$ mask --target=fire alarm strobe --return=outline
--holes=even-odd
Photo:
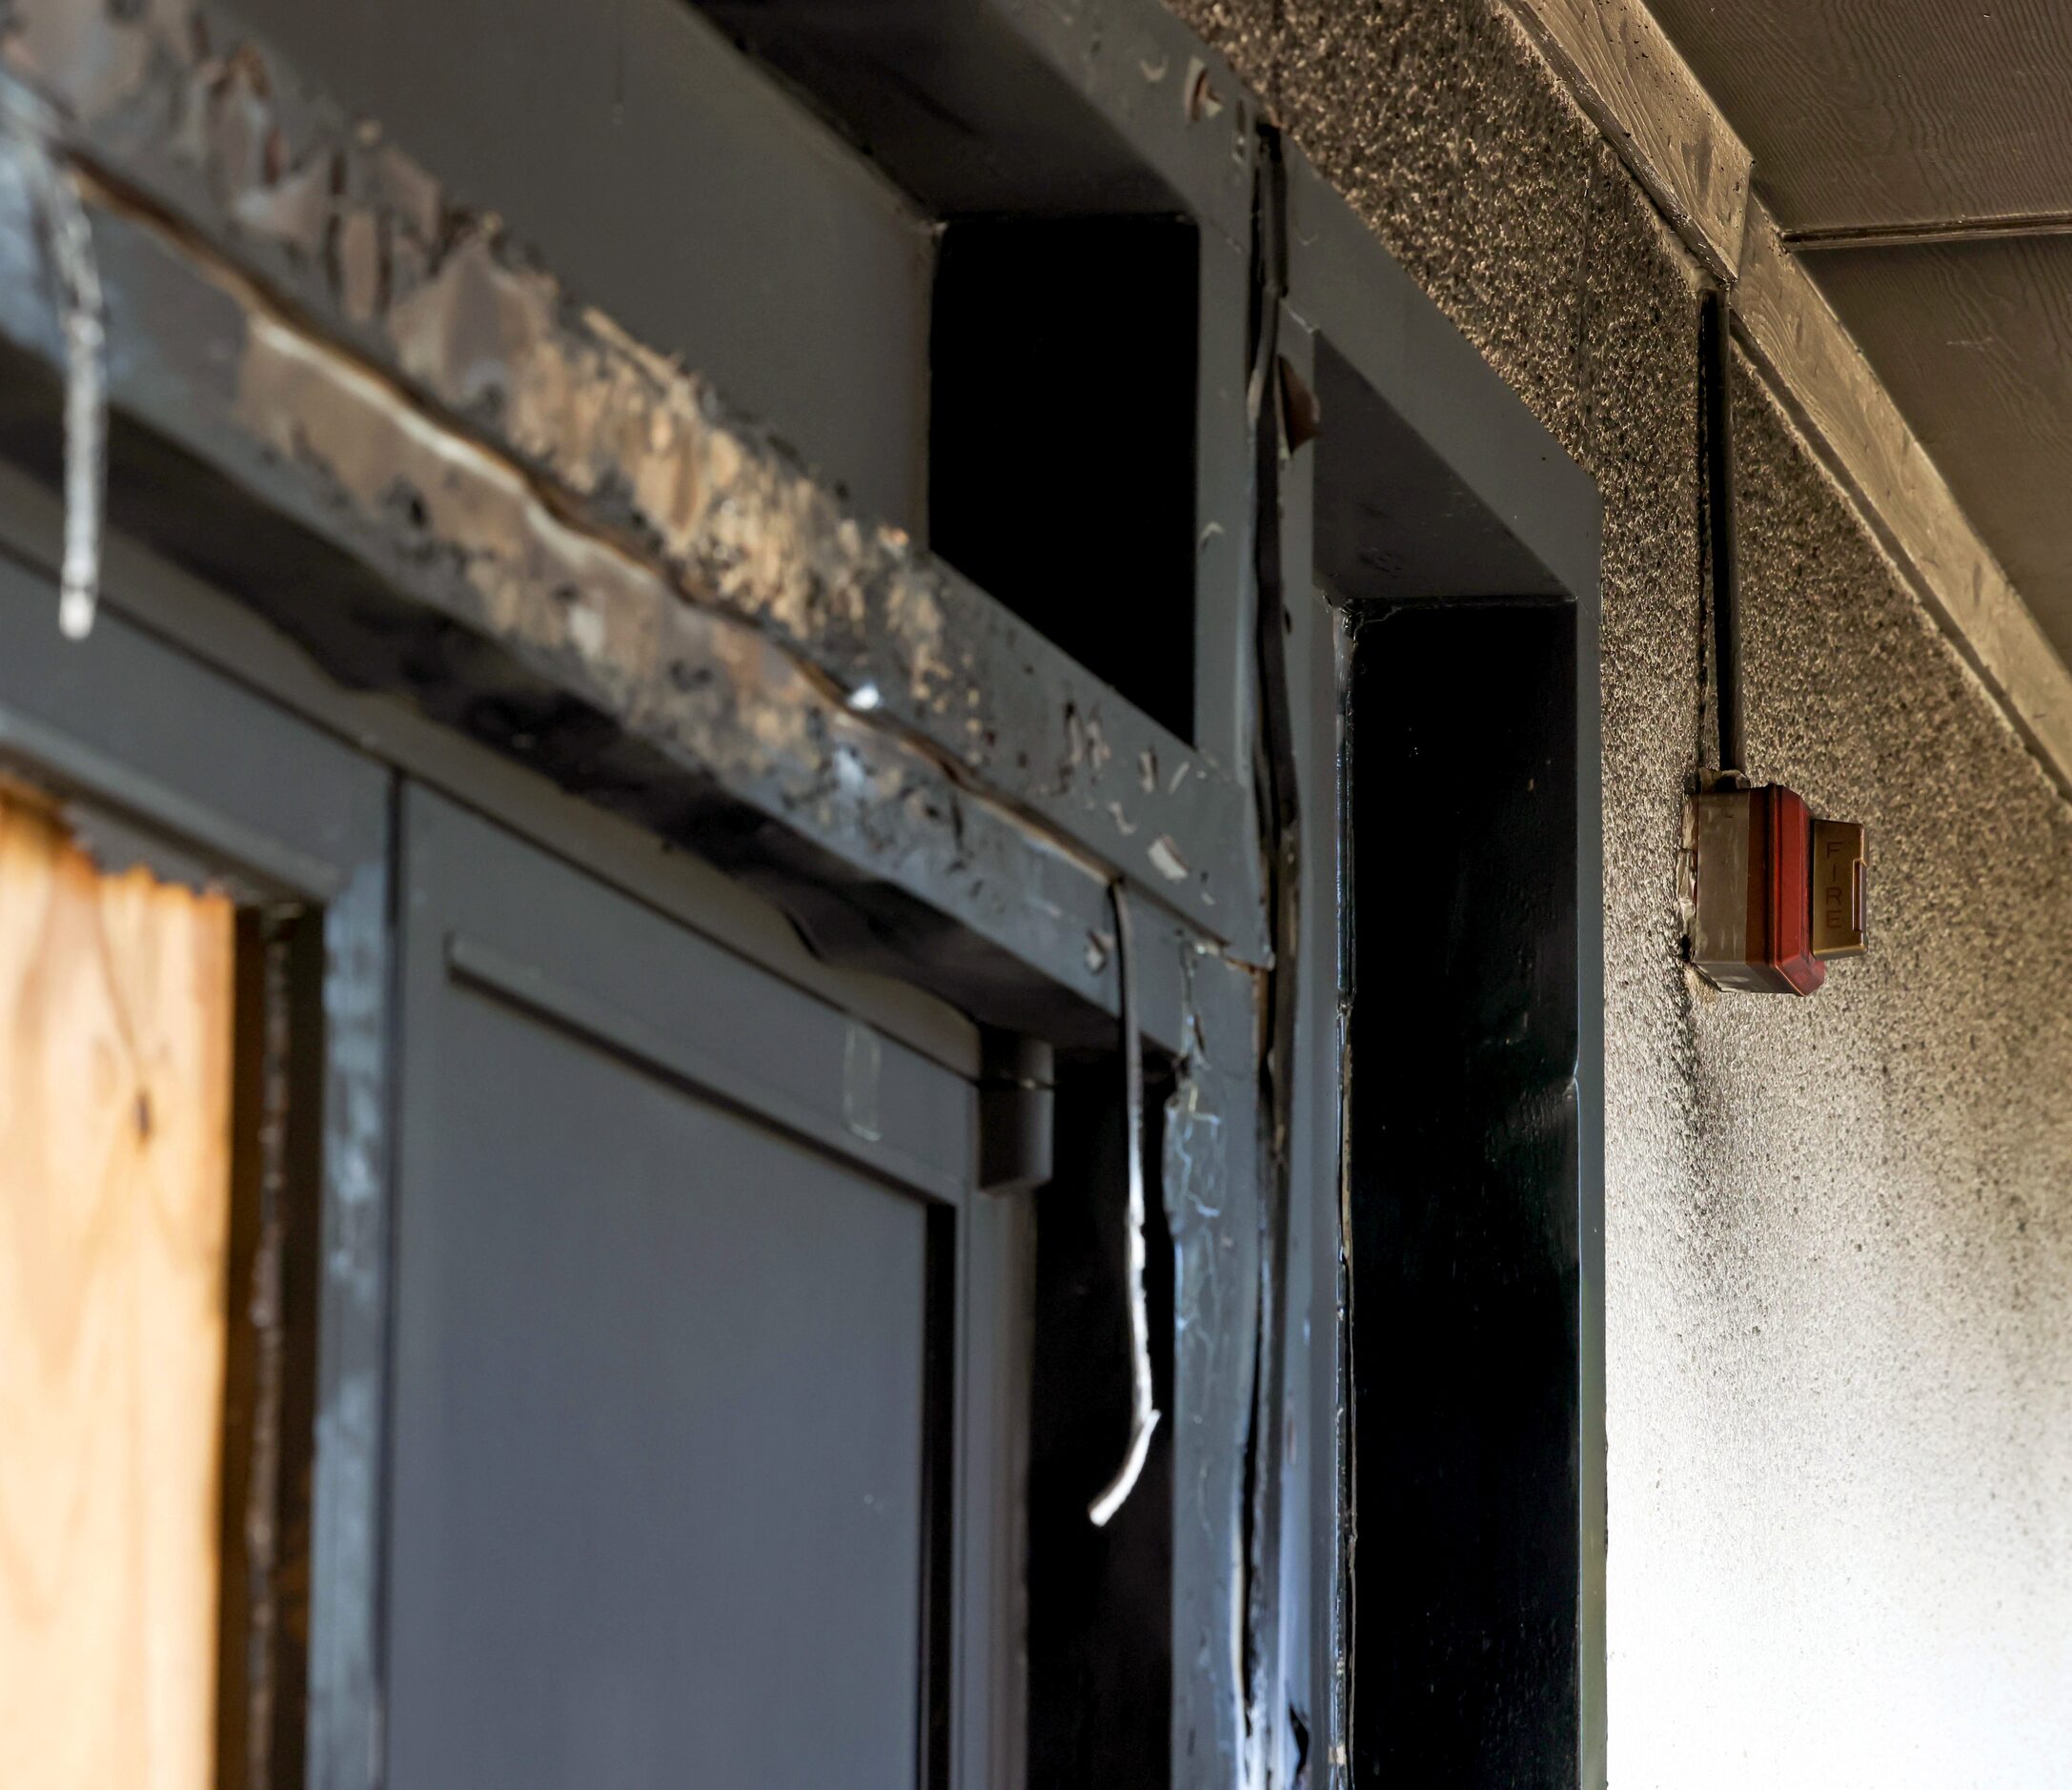
[[[1721,989],[1807,996],[1822,986],[1829,958],[1860,954],[1865,948],[1866,860],[1864,828],[1859,824],[1815,818],[1800,796],[1779,785],[1746,787],[1727,785],[1700,794],[1690,803],[1688,839],[1691,851],[1691,962]]]

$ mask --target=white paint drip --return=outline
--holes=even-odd
[[[1160,1414],[1155,1407],[1145,1280],[1147,1265],[1145,1187],[1143,1158],[1144,1094],[1141,1042],[1135,998],[1133,945],[1127,897],[1121,882],[1109,885],[1116,925],[1116,949],[1125,1066],[1127,1182],[1127,1269],[1132,1355],[1132,1411],[1128,1449],[1116,1477],[1089,1505],[1089,1517],[1096,1527],[1106,1526],[1137,1485]]]
[[[105,313],[90,222],[74,174],[52,154],[56,116],[39,96],[11,81],[0,90],[0,128],[19,153],[32,199],[65,359],[65,522],[60,572],[60,628],[68,639],[82,640],[91,632],[97,605],[105,489],[106,418]]]
[[[104,304],[90,222],[73,175],[51,161],[47,149],[38,144],[36,156],[44,213],[46,250],[53,280],[65,352],[64,465],[65,521],[60,578],[59,625],[68,640],[83,641],[91,630],[97,608],[105,500],[107,412]]]

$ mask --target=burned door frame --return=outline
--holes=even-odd
[[[1122,986],[1111,902],[1130,903],[1144,1041],[1173,1075],[1162,1178],[1184,1323],[1175,1364],[1171,1724],[1175,1782],[1291,1782],[1301,1768],[1345,1777],[1350,1519],[1342,1088],[1351,906],[1340,836],[1346,637],[1340,611],[1316,599],[1320,479],[1299,397],[1319,391],[1318,346],[1354,371],[1391,440],[1443,468],[1454,501],[1425,514],[1421,551],[1469,559],[1508,539],[1577,616],[1578,1388],[1579,1711],[1548,1746],[1579,1744],[1585,1783],[1602,1779],[1601,1170],[1596,1149],[1595,492],[1274,128],[1223,61],[1148,0],[913,10],[973,54],[961,64],[924,32],[885,54],[980,72],[960,98],[987,184],[966,202],[1179,214],[1199,230],[1195,743],[1146,718],[969,581],[844,505],[706,384],[581,307],[583,269],[546,267],[423,168],[206,0],[180,32],[91,0],[27,0],[0,78],[16,130],[0,144],[0,441],[45,564],[54,564],[62,374],[73,357],[44,220],[53,178],[79,195],[106,303],[112,521],[170,561],[127,599],[152,627],[386,761],[654,900],[741,881],[779,904],[823,952],[929,991],[1003,1034],[1112,1050]],[[925,89],[843,88],[782,8],[721,14],[915,190],[948,177]],[[873,977],[824,968],[748,917],[746,930],[899,1024],[900,997]],[[609,395],[618,433],[567,434],[551,391]],[[313,1780],[370,1783],[379,1759],[349,1739],[313,1759]],[[1030,191],[1037,166],[1071,175],[1069,198]]]
[[[1391,650],[1386,629],[1361,633],[1392,612],[1484,620],[1457,656],[1420,657],[1411,675],[1474,735],[1511,739],[1514,756],[1460,757],[1449,793],[1464,816],[1455,835],[1404,833],[1378,852],[1337,840],[1339,1030],[1310,1045],[1349,1097],[1331,1211],[1314,1218],[1341,1259],[1312,1258],[1313,1298],[1337,1297],[1345,1326],[1337,1377],[1312,1379],[1312,1424],[1334,1423],[1355,1532],[1362,1504],[1352,1480],[1361,1380],[1389,1381],[1407,1342],[1420,1356],[1402,1413],[1474,1404],[1486,1389],[1468,1363],[1484,1329],[1498,1328],[1520,1360],[1520,1395],[1469,1446],[1452,1446],[1435,1427],[1417,1433],[1422,1499],[1393,1504],[1393,1483],[1372,1492],[1366,1545],[1415,1554],[1424,1576],[1399,1593],[1386,1569],[1370,1573],[1363,1648],[1356,1564],[1338,1547],[1347,1531],[1320,1530],[1342,1608],[1331,1632],[1354,1673],[1371,1658],[1367,1719],[1340,1703],[1333,1731],[1353,1767],[1376,1758],[1375,1728],[1387,1728],[1390,1767],[1454,1781],[1516,1781],[1516,1757],[1535,1761],[1534,1782],[1593,1790],[1606,1781],[1603,1064],[1599,500],[1595,485],[1292,149],[1283,214],[1289,273],[1282,349],[1326,432],[1296,470],[1298,527],[1287,532],[1282,560],[1290,588],[1314,588],[1335,620],[1337,792],[1345,821],[1394,799],[1357,782],[1376,768],[1354,748],[1359,661]],[[1414,1057],[1424,1024],[1395,994],[1391,954],[1459,960],[1445,986],[1486,1027],[1462,1084],[1503,1111],[1483,1061],[1515,1047],[1514,1027],[1553,1051],[1553,1088],[1537,1087],[1530,1149],[1493,1129],[1472,1144],[1492,1160],[1513,1229],[1451,1212],[1473,1190],[1379,1129],[1389,1097],[1364,1101],[1351,1016],[1398,1035]],[[1503,862],[1504,827],[1550,841],[1551,873],[1516,870],[1519,920],[1457,940],[1392,929],[1400,918],[1470,912],[1466,841],[1486,843],[1480,868]],[[1401,1205],[1403,1230],[1385,1244],[1351,1213],[1355,1190]],[[1462,1733],[1471,1713],[1509,1726],[1515,1755],[1480,1754]],[[1489,1558],[1549,1560],[1546,1587],[1481,1569]],[[1513,710],[1482,686],[1480,670],[1499,665],[1531,702]],[[1387,866],[1362,927],[1357,864]],[[1528,1627],[1547,1644],[1528,1660],[1493,1639]],[[1391,1308],[1422,1296],[1425,1324],[1392,1326]],[[1498,784],[1529,754],[1540,776],[1515,790]],[[1381,1309],[1365,1346],[1356,1313],[1362,1292]],[[1451,1600],[1427,1595],[1453,1575],[1478,1591]],[[1513,998],[1522,962],[1544,1011]],[[1483,1499],[1484,1488],[1523,1478],[1532,1490]],[[1396,1150],[1400,1190],[1372,1168]],[[1392,1399],[1379,1414],[1385,1439],[1399,1422]],[[1523,1318],[1512,1313],[1514,1285],[1531,1289]],[[1324,680],[1322,645],[1311,647],[1313,683]],[[1408,1510],[1428,1519],[1404,1535]]]

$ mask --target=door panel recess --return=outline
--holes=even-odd
[[[404,1037],[391,1564],[392,1780],[397,1786],[648,1784],[698,1779],[773,1785],[941,1782],[949,1753],[960,1213],[975,1177],[977,1090],[933,1063],[442,800],[413,789],[406,803]]]

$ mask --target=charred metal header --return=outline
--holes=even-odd
[[[729,410],[704,378],[640,343],[515,246],[495,215],[466,210],[374,124],[352,124],[213,9],[184,0],[156,0],[132,13],[81,0],[17,0],[0,59],[61,109],[68,146],[145,204],[233,249],[240,262],[376,372],[428,399],[538,481],[543,499],[568,507],[665,577],[685,599],[745,620],[800,655],[843,700],[909,729],[962,775],[1038,816],[1252,962],[1264,949],[1244,797],[1231,774],[1127,705],[903,533],[856,518],[776,439]],[[263,414],[265,369],[254,368],[245,417]],[[336,440],[297,449],[320,461]]]

